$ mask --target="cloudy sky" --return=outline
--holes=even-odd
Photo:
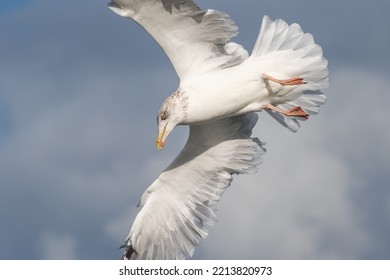
[[[138,210],[135,206],[143,192],[181,149],[187,139],[187,128],[181,127],[170,136],[165,151],[157,151],[154,146],[156,134],[156,113],[163,99],[177,88],[178,78],[163,51],[137,24],[116,15],[106,8],[106,1],[0,0],[0,259],[118,259],[121,255],[120,246]],[[237,177],[222,199],[218,213],[219,221],[195,253],[194,259],[390,259],[390,122],[388,81],[390,76],[390,19],[385,12],[390,11],[390,2],[386,0],[334,0],[322,1],[300,0],[202,0],[197,3],[203,8],[214,8],[229,13],[240,28],[240,35],[234,39],[251,50],[256,39],[263,14],[299,23],[306,32],[312,33],[329,61],[331,85],[325,92],[329,99],[319,115],[305,122],[298,133],[293,134],[262,112],[254,134],[266,142],[268,150],[257,174]]]

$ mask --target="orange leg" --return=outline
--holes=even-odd
[[[308,119],[309,116],[301,107],[297,106],[291,109],[286,111],[274,106],[269,104],[264,107],[266,109],[275,111],[287,116],[292,117],[301,117],[307,119]]]
[[[283,86],[287,86],[298,85],[307,84],[307,83],[303,78],[299,77],[297,77],[290,79],[283,80],[277,79],[265,74],[262,75],[263,79],[266,79],[274,82],[279,84]]]

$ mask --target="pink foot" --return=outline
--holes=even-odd
[[[286,111],[274,106],[269,104],[264,107],[266,109],[275,111],[280,113],[286,116],[293,117],[301,117],[307,119],[308,119],[309,116],[301,107],[297,106],[291,109]]]
[[[286,110],[286,114],[287,116],[300,117],[307,119],[308,119],[309,116],[301,107],[297,106],[293,108],[287,111]]]
[[[263,79],[266,79],[274,82],[279,84],[283,86],[287,86],[298,85],[307,84],[307,83],[304,79],[300,77],[296,77],[291,79],[287,79],[283,80],[277,79],[265,74],[262,75]]]

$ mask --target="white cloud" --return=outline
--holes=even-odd
[[[58,260],[66,260],[77,259],[78,253],[78,246],[76,238],[73,235],[60,233],[60,234],[52,232],[46,232],[42,234],[40,242],[41,246],[41,259]]]

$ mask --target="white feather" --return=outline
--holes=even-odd
[[[250,138],[251,131],[257,120],[257,114],[248,115],[229,118],[203,125],[191,126],[189,138],[186,145],[178,156],[172,163],[146,191],[142,198],[143,207],[136,218],[124,245],[126,249],[124,258],[137,259],[183,259],[192,255],[195,247],[207,236],[208,232],[205,225],[213,226],[217,220],[215,213],[216,206],[225,190],[231,183],[233,174],[247,173],[254,172],[261,161],[261,157],[265,150],[264,145],[256,138]]]
[[[272,104],[285,110],[298,106],[310,115],[319,113],[319,107],[325,103],[326,99],[325,95],[320,90],[329,86],[327,62],[323,57],[322,48],[314,42],[313,36],[308,33],[304,33],[298,24],[289,25],[281,19],[273,21],[268,17],[264,16],[259,36],[254,47],[251,57],[264,61],[270,61],[271,66],[267,71],[280,78],[297,77],[302,77],[309,83],[295,87],[283,87],[271,101]],[[300,127],[299,117],[287,117],[277,112],[267,110],[267,112],[279,122],[295,133]]]
[[[239,44],[229,45],[225,51],[225,44],[228,44],[230,39],[238,34],[238,28],[227,14],[213,10],[202,11],[192,0],[114,0],[107,5],[112,10],[119,15],[133,19],[141,25],[159,44],[166,53],[171,61],[180,79],[188,78],[195,75],[208,72],[221,67],[227,67],[238,64],[245,60],[248,56],[247,52]]]

